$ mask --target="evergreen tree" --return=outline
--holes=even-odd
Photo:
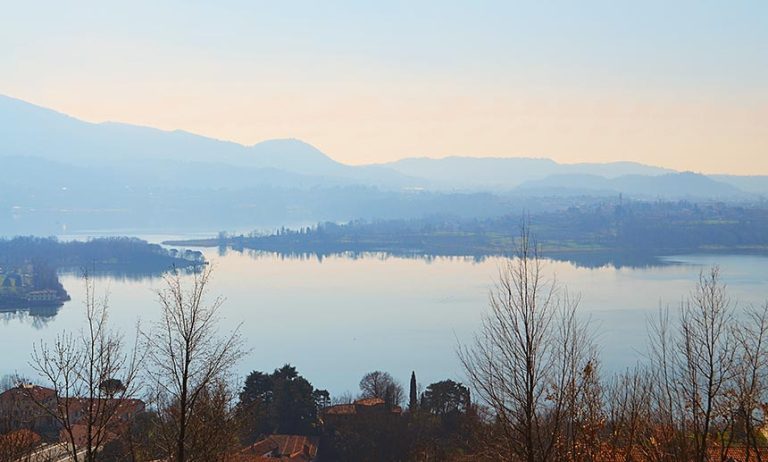
[[[412,412],[416,411],[418,407],[417,386],[415,371],[412,371],[410,382],[409,410]]]
[[[270,374],[254,371],[246,378],[245,385],[240,395],[238,410],[247,430],[243,436],[246,442],[254,442],[259,436],[274,433],[308,435],[316,433],[319,425],[318,418],[319,409],[329,404],[331,398],[326,390],[315,389],[310,382],[300,375],[294,366],[286,365]]]

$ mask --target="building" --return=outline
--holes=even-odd
[[[271,435],[242,450],[235,459],[239,462],[253,462],[288,461],[304,461],[309,462],[317,460],[319,438],[296,435]]]
[[[400,406],[388,407],[386,401],[380,398],[366,398],[357,400],[352,403],[335,405],[324,408],[321,413],[323,423],[333,423],[358,417],[373,416],[398,416],[402,414],[402,410]]]
[[[58,428],[56,421],[47,409],[53,410],[56,406],[56,394],[54,390],[36,385],[24,384],[17,387],[12,388],[0,394],[0,432],[7,432],[27,429],[42,435],[52,436],[57,434]]]
[[[60,297],[56,291],[49,289],[31,291],[26,294],[27,301],[33,304],[54,304],[61,303]]]
[[[68,442],[69,438],[62,430],[60,423],[53,415],[58,406],[67,409],[68,419],[72,424],[76,444],[84,442],[85,426],[82,421],[86,418],[90,400],[82,398],[58,399],[55,390],[31,384],[24,384],[8,390],[0,395],[0,433],[19,430],[30,430],[41,435],[49,440],[59,440]],[[111,415],[107,431],[113,435],[119,434],[139,414],[145,411],[145,402],[135,399],[102,399],[94,403],[95,409],[106,409],[105,415]]]

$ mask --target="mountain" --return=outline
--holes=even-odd
[[[715,180],[704,175],[687,172],[650,176],[644,175],[625,175],[612,178],[607,178],[595,175],[575,174],[553,175],[540,180],[525,182],[518,189],[541,194],[554,194],[563,196],[589,194],[608,194],[613,195],[621,193],[635,198],[654,199],[662,198],[681,199],[744,199],[750,197],[745,192],[727,183]]]
[[[711,178],[721,182],[726,183],[746,192],[766,196],[768,196],[768,176],[747,176],[725,175],[711,175]]]
[[[115,123],[96,124],[85,122],[63,114],[8,97],[0,96],[0,151],[6,156],[33,156],[55,161],[79,164],[109,161],[135,161],[167,159],[181,161],[210,161],[214,156],[231,162],[241,156],[242,147],[233,143],[222,142],[180,131],[166,132],[158,129]]]
[[[232,142],[218,140],[182,131],[165,131],[153,128],[110,122],[96,124],[87,122],[16,99],[0,95],[0,157],[31,157],[83,167],[97,168],[102,171],[136,172],[143,180],[155,177],[169,178],[155,170],[163,165],[172,165],[185,171],[176,175],[184,178],[187,183],[209,183],[211,172],[221,172],[226,169],[247,169],[233,172],[236,178],[253,177],[252,187],[261,184],[256,181],[264,178],[274,185],[276,178],[283,176],[288,180],[282,186],[338,185],[363,183],[377,186],[400,188],[414,182],[403,175],[381,167],[358,167],[341,164],[307,143],[293,139],[270,140],[251,146],[245,146]],[[168,185],[164,179],[162,185]]]
[[[423,187],[443,189],[476,189],[509,190],[529,181],[539,180],[553,175],[582,174],[612,178],[628,175],[662,175],[673,171],[631,162],[617,162],[602,164],[587,163],[575,164],[561,164],[549,159],[529,158],[506,158],[446,157],[441,159],[423,158],[410,158],[382,165],[404,175],[424,179]]]
[[[53,170],[59,174],[73,168],[66,176],[73,182],[78,178],[92,179],[106,177],[109,184],[137,188],[180,188],[200,187],[237,189],[261,186],[288,187],[330,187],[360,185],[394,190],[415,189],[442,191],[510,191],[522,185],[527,192],[544,188],[563,190],[614,191],[619,187],[615,181],[621,177],[627,194],[646,194],[645,184],[654,184],[651,178],[677,173],[666,169],[629,162],[561,164],[549,159],[534,158],[450,157],[440,159],[409,158],[387,164],[351,166],[336,161],[315,147],[297,139],[268,140],[249,147],[178,130],[168,131],[120,123],[91,123],[10,97],[0,95],[0,157],[18,160],[23,157],[42,159],[38,168],[31,167],[33,160],[27,160],[23,171],[34,172],[37,178],[50,177],[51,161],[60,165]],[[713,179],[732,188],[723,188],[721,184],[712,184],[711,194],[721,192],[729,197],[736,196],[734,188],[760,194],[768,191],[766,177],[745,177],[721,176]],[[668,177],[671,183],[655,190],[658,195],[697,196],[708,187],[684,177]]]
[[[320,175],[342,175],[349,171],[349,167],[332,159],[315,147],[302,141],[294,139],[286,139],[282,140],[270,140],[262,142],[248,148],[247,165],[263,168],[271,168],[305,174]]]
[[[79,230],[128,229],[183,232],[191,230],[252,229],[259,226],[305,225],[327,220],[382,219],[446,215],[473,218],[535,210],[558,210],[620,193],[639,198],[708,198],[741,200],[750,197],[740,189],[763,194],[767,190],[765,177],[707,177],[628,162],[600,164],[561,164],[549,159],[450,157],[441,159],[411,158],[387,164],[356,166],[339,163],[315,147],[296,139],[271,140],[248,146],[180,131],[168,131],[120,123],[91,123],[10,97],[0,96],[0,235],[26,233],[49,234]]]

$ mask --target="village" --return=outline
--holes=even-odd
[[[54,288],[35,288],[35,270],[33,264],[25,264],[19,268],[9,269],[0,267],[0,310],[5,309],[18,309],[36,307],[59,306],[69,299],[68,295],[64,294]]]
[[[406,410],[392,401],[402,399],[403,389],[386,373],[376,371],[365,376],[360,385],[366,387],[360,398],[339,404],[331,404],[326,392],[314,389],[311,408],[302,411],[286,402],[280,404],[285,415],[277,416],[278,420],[305,419],[304,425],[278,424],[275,430],[296,430],[296,432],[260,433],[256,417],[258,405],[241,395],[239,405],[242,412],[238,419],[227,422],[231,426],[220,430],[232,437],[237,432],[242,440],[254,442],[229,444],[226,454],[217,456],[217,460],[241,462],[346,460],[360,453],[361,448],[354,446],[352,455],[343,440],[353,435],[365,435],[376,446],[405,430],[404,424],[413,425],[418,408],[423,405],[426,413],[445,419],[457,420],[470,415],[469,390],[451,381],[433,385],[420,399],[416,399],[415,373],[412,377],[411,400]],[[98,460],[123,460],[129,454],[129,460],[164,461],[169,459],[148,457],[143,440],[149,435],[141,433],[149,429],[141,423],[159,418],[159,410],[150,408],[140,399],[120,397],[126,390],[118,380],[108,380],[100,384],[97,398],[65,397],[53,389],[29,383],[19,383],[0,393],[0,462],[67,462],[87,459],[87,447],[98,447]],[[271,389],[276,394],[295,392],[307,383],[292,367],[286,366],[274,372],[275,383],[283,382],[283,389]],[[386,434],[399,427],[403,427],[391,435]],[[282,381],[290,376],[292,384]],[[299,401],[303,398],[294,395],[292,399]],[[453,392],[455,401],[448,397]],[[248,384],[242,393],[247,394]]]

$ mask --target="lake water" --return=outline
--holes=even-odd
[[[418,259],[369,255],[361,257],[289,258],[273,254],[219,254],[215,248],[203,250],[215,269],[210,294],[224,296],[222,331],[231,330],[240,323],[250,353],[237,368],[242,378],[251,370],[269,371],[290,362],[317,387],[329,389],[333,394],[356,391],[360,376],[371,370],[386,370],[406,384],[413,369],[421,385],[448,378],[463,380],[455,351],[458,343],[470,340],[487,305],[487,297],[502,260],[493,257],[480,261],[452,258]],[[610,372],[629,367],[641,360],[645,350],[647,320],[657,314],[660,305],[676,305],[692,290],[700,270],[714,264],[719,265],[732,297],[742,304],[760,304],[768,300],[768,258],[762,256],[700,255],[664,258],[668,265],[640,268],[616,267],[583,268],[569,262],[547,261],[547,271],[582,297],[581,311],[590,318],[601,348],[604,370]],[[0,313],[0,375],[17,372],[31,376],[28,354],[34,342],[51,342],[60,331],[80,329],[83,319],[83,286],[77,275],[64,274],[61,281],[73,297],[52,318],[19,313]],[[97,280],[98,290],[110,292],[111,324],[125,331],[129,339],[138,320],[147,325],[159,317],[155,291],[163,285],[161,279],[102,277]]]

